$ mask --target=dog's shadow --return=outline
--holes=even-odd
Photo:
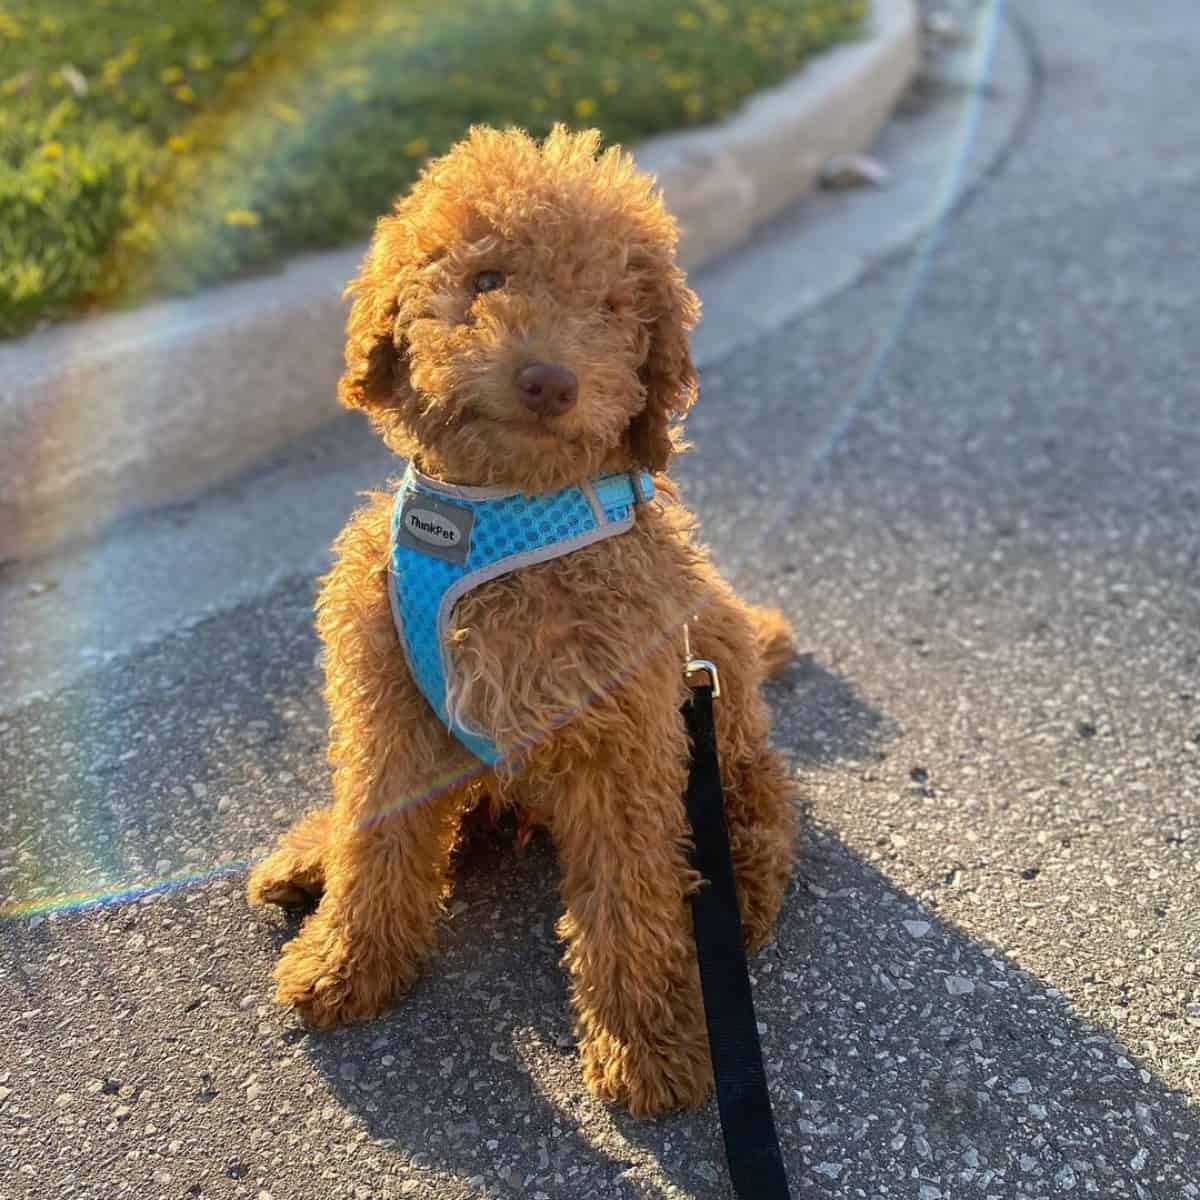
[[[773,941],[752,963],[757,1011],[781,1144],[795,1193],[851,1197],[903,1179],[904,1195],[958,1194],[956,1188],[1014,1196],[1020,1179],[1044,1190],[1078,1189],[1083,1194],[1138,1194],[1151,1198],[1186,1195],[1184,1167],[1172,1168],[1166,1146],[1181,1164],[1200,1153],[1200,1119],[1102,1030],[1083,1022],[1051,988],[921,907],[834,837],[811,831]],[[565,973],[559,966],[557,870],[544,838],[520,854],[504,831],[475,835],[458,863],[451,920],[420,984],[386,1020],[306,1038],[309,1053],[345,1106],[364,1123],[384,1172],[416,1183],[421,1195],[578,1197],[731,1196],[715,1106],[645,1122],[594,1102],[583,1089],[572,1035]],[[782,722],[780,741],[813,768],[877,754],[890,726],[845,681],[811,661],[801,660],[772,688]],[[804,725],[807,741],[787,736],[790,722]],[[1104,1129],[1097,1144],[1088,1129]]]

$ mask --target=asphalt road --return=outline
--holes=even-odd
[[[797,1196],[929,1200],[1075,1196],[1200,1200],[1200,345],[1194,301],[1200,289],[1200,112],[1194,100],[1200,28],[1192,0],[1165,0],[1133,18],[1120,0],[1015,2],[1041,82],[1034,109],[1004,164],[931,241],[879,265],[853,288],[706,370],[683,479],[718,558],[750,598],[782,604],[795,618],[806,652],[772,694],[780,743],[795,757],[811,828],[775,942],[752,964],[778,1121]],[[283,916],[246,911],[241,866],[328,789],[308,577],[292,577],[249,601],[98,665],[69,686],[0,715],[0,903],[169,875],[183,883],[136,899],[5,920],[0,935],[0,1197],[57,1197],[597,1197],[728,1196],[714,1110],[642,1123],[593,1103],[579,1085],[555,937],[556,875],[549,850],[487,835],[468,848],[438,957],[396,1014],[369,1026],[315,1036],[268,1002],[270,965],[291,928]]]

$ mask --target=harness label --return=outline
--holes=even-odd
[[[398,543],[426,554],[463,565],[469,553],[475,514],[470,508],[453,504],[415,491],[408,494],[402,506],[396,536]]]

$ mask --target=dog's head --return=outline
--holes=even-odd
[[[540,145],[523,132],[476,128],[445,156],[430,163],[409,195],[379,222],[360,274],[347,289],[353,297],[340,397],[345,405],[366,410],[392,449],[457,482],[515,485],[530,491],[546,490],[597,472],[638,466],[661,471],[674,449],[672,423],[695,399],[696,379],[686,336],[698,318],[699,304],[675,262],[677,229],[649,178],[615,147],[598,156],[598,133],[573,134],[559,127]]]

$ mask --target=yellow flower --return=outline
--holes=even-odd
[[[295,108],[280,102],[272,102],[270,106],[270,112],[278,119],[290,125],[297,125],[302,121],[301,113]]]
[[[171,135],[167,140],[166,144],[168,149],[174,153],[179,154],[185,153],[188,149],[190,144],[188,138],[180,135]]]
[[[687,10],[682,10],[675,13],[674,20],[676,25],[680,28],[692,30],[699,27],[699,19],[695,13]]]
[[[429,144],[427,139],[423,137],[417,137],[406,143],[403,148],[403,152],[410,157],[420,157],[425,155],[429,149]]]
[[[173,65],[165,68],[160,72],[160,80],[165,84],[176,83],[184,78],[184,71],[177,65]]]
[[[704,99],[700,94],[693,93],[686,96],[683,102],[685,110],[689,115],[698,115],[704,110]]]
[[[188,59],[188,66],[192,69],[198,71],[208,70],[213,64],[213,60],[210,55],[202,52],[195,52],[190,55]]]
[[[183,103],[189,104],[195,102],[195,94],[192,88],[186,83],[175,88],[173,93],[176,99]]]
[[[58,17],[51,15],[43,15],[39,20],[38,24],[39,32],[51,35],[61,32],[63,28],[63,22]]]
[[[605,77],[601,83],[601,90],[604,94],[609,96],[617,94],[620,90],[620,84],[619,80],[613,77]]]
[[[262,11],[265,16],[269,18],[275,18],[281,16],[288,11],[288,5],[285,0],[266,0],[262,7]]]
[[[23,31],[19,22],[9,14],[0,9],[0,37],[15,40],[22,37]]]
[[[576,116],[581,119],[588,119],[596,110],[596,104],[594,100],[590,98],[584,97],[575,101],[574,110]]]
[[[261,218],[256,212],[246,209],[231,209],[225,213],[224,220],[227,225],[238,227],[255,227],[261,223]]]
[[[63,147],[61,142],[55,140],[46,143],[42,148],[44,156],[51,159],[56,159],[61,158],[63,151]]]

